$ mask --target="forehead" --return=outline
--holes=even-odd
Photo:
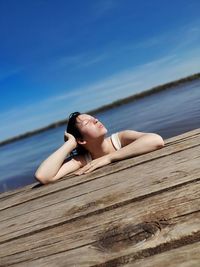
[[[77,117],[77,122],[80,122],[86,119],[88,119],[92,118],[92,116],[88,114],[82,114],[78,116]]]

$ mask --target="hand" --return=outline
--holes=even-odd
[[[111,163],[111,160],[109,155],[104,155],[106,156],[103,156],[94,160],[93,160],[80,169],[76,172],[74,174],[78,175],[85,174],[91,172],[96,169],[109,164]]]
[[[76,148],[77,144],[78,145],[76,140],[74,136],[72,134],[68,133],[65,131],[64,135],[64,139],[65,143],[66,141],[71,143],[74,148]]]

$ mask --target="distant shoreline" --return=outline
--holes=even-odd
[[[150,95],[172,87],[183,83],[190,82],[194,80],[200,79],[200,73],[197,73],[177,80],[153,87],[153,88],[146,90],[140,93],[135,94],[115,101],[109,104],[104,105],[98,108],[94,109],[90,111],[86,111],[85,113],[93,115],[94,114],[111,109],[111,108],[119,106],[133,101]],[[66,125],[68,120],[64,119],[53,123],[47,126],[31,131],[25,133],[5,140],[0,142],[0,146],[2,146],[15,141],[32,136],[33,135],[40,133],[49,129],[56,128],[61,126],[65,124]]]

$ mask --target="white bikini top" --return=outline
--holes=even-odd
[[[118,133],[115,133],[111,135],[111,140],[113,145],[116,150],[119,150],[121,148],[121,144],[120,140],[118,136]],[[92,158],[90,153],[89,152],[84,155],[87,163],[88,163],[93,160],[92,159]]]

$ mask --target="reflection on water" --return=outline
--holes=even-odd
[[[177,86],[137,100],[127,104],[122,105],[113,109],[96,114],[96,117],[99,118],[108,130],[108,136],[115,132],[128,129],[145,132],[154,132],[159,134],[165,139],[200,127],[200,82],[199,80]],[[62,126],[57,128],[48,130],[31,137],[14,142],[0,147],[0,192],[35,182],[34,175],[36,169],[42,161],[46,158],[63,144],[63,134],[66,126]]]

